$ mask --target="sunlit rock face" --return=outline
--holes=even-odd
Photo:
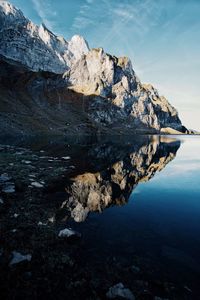
[[[180,145],[180,142],[168,141],[161,141],[155,140],[148,144],[135,149],[136,150],[127,155],[122,159],[109,166],[103,170],[94,173],[88,172],[78,175],[72,178],[71,184],[68,185],[66,189],[70,198],[64,202],[63,206],[69,210],[72,218],[77,222],[81,222],[85,220],[89,212],[99,212],[112,205],[122,205],[127,202],[131,193],[138,183],[150,180],[155,174],[155,173],[160,171],[172,160],[173,160]]]
[[[79,36],[75,36],[68,42],[63,37],[59,37],[54,34],[43,24],[39,26],[36,25],[24,17],[22,12],[6,1],[0,1],[0,54],[1,54],[8,58],[21,63],[27,67],[34,71],[46,71],[58,73],[62,73],[68,69],[74,61],[80,58],[82,54],[86,53],[89,49],[87,44],[83,38]]]
[[[92,49],[72,66],[71,70],[65,74],[65,77],[72,86],[71,88],[80,93],[97,95],[107,99],[107,103],[119,109],[114,111],[112,109],[108,110],[106,109],[101,113],[94,113],[95,120],[112,124],[121,117],[128,121],[128,126],[139,128],[151,128],[159,131],[163,127],[171,127],[182,131],[182,125],[175,108],[171,106],[165,98],[159,95],[157,90],[150,85],[145,85],[140,82],[135,73],[132,67],[131,61],[126,57],[122,57],[118,58],[105,53],[102,48],[97,49]],[[98,103],[95,107],[95,112],[98,111]],[[104,104],[103,99],[101,99],[102,106],[103,108]]]

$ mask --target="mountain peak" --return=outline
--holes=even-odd
[[[0,13],[4,13],[5,16],[19,19],[21,18],[23,19],[24,17],[22,11],[7,1],[0,1]]]
[[[0,6],[2,10],[6,15],[9,14],[14,14],[19,10],[7,1],[0,1]]]
[[[74,35],[69,42],[69,47],[68,47],[70,51],[74,54],[76,60],[81,58],[82,55],[87,53],[90,49],[89,50],[89,46],[87,42],[82,36],[78,35]]]
[[[77,35],[73,35],[71,39],[71,41],[76,42],[85,42],[86,44],[86,40],[80,35],[76,34]]]
[[[37,71],[42,70],[61,74],[68,70],[72,64],[84,54],[89,51],[89,46],[83,37],[76,35],[68,42],[63,38],[57,36],[47,28],[45,24],[38,26],[33,23],[25,17],[22,12],[7,1],[0,1],[0,24],[2,24],[0,34],[0,54],[8,58],[21,63],[33,71]]]

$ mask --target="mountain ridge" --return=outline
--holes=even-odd
[[[111,130],[117,127],[123,131],[132,130],[139,130],[155,133],[170,133],[167,128],[170,128],[181,133],[192,133],[183,126],[176,109],[169,103],[165,97],[159,95],[157,90],[151,84],[142,84],[136,75],[129,58],[113,56],[104,52],[103,48],[96,48],[90,49],[88,43],[83,37],[76,35],[69,41],[57,36],[53,33],[43,24],[38,26],[25,18],[22,12],[6,1],[0,1],[0,53],[5,71],[5,62],[11,64],[17,68],[17,64],[23,65],[29,72],[37,73],[46,72],[42,80],[48,82],[48,72],[58,74],[60,79],[57,78],[53,85],[55,90],[59,90],[64,85],[66,94],[71,93],[70,90],[77,93],[77,97],[85,97],[90,96],[93,100],[88,101],[86,115],[97,131]],[[1,71],[0,81],[5,79],[5,75]],[[34,99],[34,93],[30,96]],[[66,119],[69,118],[66,111]],[[28,86],[24,86],[25,91]],[[41,94],[41,99],[45,96]],[[64,93],[61,97],[65,98]],[[29,85],[29,94],[31,89]],[[61,123],[61,127],[65,124]]]
[[[6,57],[24,63],[31,71],[47,71],[61,74],[68,69],[73,61],[78,59],[84,53],[89,50],[88,45],[82,36],[75,36],[69,41],[67,41],[62,37],[57,36],[53,33],[43,24],[39,26],[36,25],[31,21],[24,17],[23,13],[8,2],[6,1],[0,1],[0,23],[1,27],[0,34],[0,53]],[[77,50],[73,52],[73,49],[79,49]]]

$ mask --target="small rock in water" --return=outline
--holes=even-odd
[[[32,255],[31,254],[23,255],[21,253],[14,251],[12,253],[13,257],[10,263],[10,266],[16,264],[17,264],[23,261],[31,261],[32,257]]]
[[[68,156],[64,157],[62,157],[62,159],[67,160],[72,159]]]
[[[112,299],[119,298],[123,298],[129,300],[135,300],[135,296],[133,294],[130,290],[130,289],[123,287],[125,286],[121,283],[119,283],[117,284],[109,289],[109,290],[106,294],[107,298]]]
[[[4,204],[4,202],[2,198],[0,198],[0,204]]]
[[[15,213],[14,216],[14,218],[16,218],[20,215]]]
[[[40,221],[38,222],[38,226],[46,226],[47,224],[48,223],[44,223]]]
[[[37,188],[42,188],[43,186],[41,183],[37,182],[32,182],[31,185]]]
[[[81,235],[81,234],[71,229],[66,228],[62,230],[61,230],[58,235],[60,237],[68,238],[71,237],[80,237]]]
[[[55,221],[55,217],[54,216],[48,219],[48,220],[50,223],[54,223]]]
[[[4,186],[2,190],[4,193],[14,193],[15,191],[15,185],[14,184],[11,184]]]
[[[3,183],[8,181],[12,179],[7,173],[4,173],[0,175],[0,183]]]
[[[136,266],[133,265],[131,268],[131,271],[135,273],[139,273],[140,272],[140,268]]]
[[[22,159],[22,163],[29,164],[31,164],[31,161],[23,160]]]
[[[14,154],[19,155],[21,155],[25,153],[21,151],[22,152],[19,151]]]

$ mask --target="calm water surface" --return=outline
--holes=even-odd
[[[143,270],[148,269],[150,274],[156,278],[158,274],[166,280],[174,280],[181,285],[196,289],[200,281],[200,176],[200,137],[181,137],[179,146],[178,141],[170,143],[170,140],[162,146],[156,144],[157,148],[153,150],[153,159],[151,150],[148,152],[138,150],[139,158],[132,161],[133,165],[124,163],[125,159],[122,164],[125,170],[129,167],[128,171],[132,172],[136,170],[138,174],[133,174],[131,185],[133,188],[129,196],[125,193],[128,200],[126,204],[122,205],[114,205],[104,210],[100,213],[90,213],[84,223],[73,223],[73,225],[78,230],[83,233],[84,242],[86,246],[81,250],[81,254],[88,263],[94,264],[98,265],[99,261],[118,262],[128,266],[133,265],[139,266]],[[154,174],[153,168],[157,169],[156,164],[160,165],[160,171]],[[122,176],[126,177],[127,172],[121,171]],[[152,171],[151,179],[145,177]],[[171,161],[166,162],[171,156]]]
[[[67,172],[47,188],[43,196],[46,201],[38,200],[37,209],[38,215],[34,216],[34,206],[28,211],[35,219],[39,216],[44,223],[51,219],[50,229],[56,233],[61,229],[70,227],[80,233],[82,237],[76,250],[76,258],[79,267],[74,272],[85,270],[90,273],[93,288],[100,291],[100,298],[103,285],[108,286],[119,282],[123,283],[140,295],[141,289],[137,286],[141,285],[144,293],[137,299],[154,299],[152,295],[173,299],[199,299],[200,295],[200,169],[200,138],[196,136],[182,136],[180,137],[136,137],[131,139],[98,141],[81,142],[53,143],[45,145],[33,142],[29,147],[47,158],[51,156],[41,170],[55,170],[53,157],[63,165],[67,166]],[[39,171],[40,160],[36,164]],[[38,250],[36,245],[33,253]]]

